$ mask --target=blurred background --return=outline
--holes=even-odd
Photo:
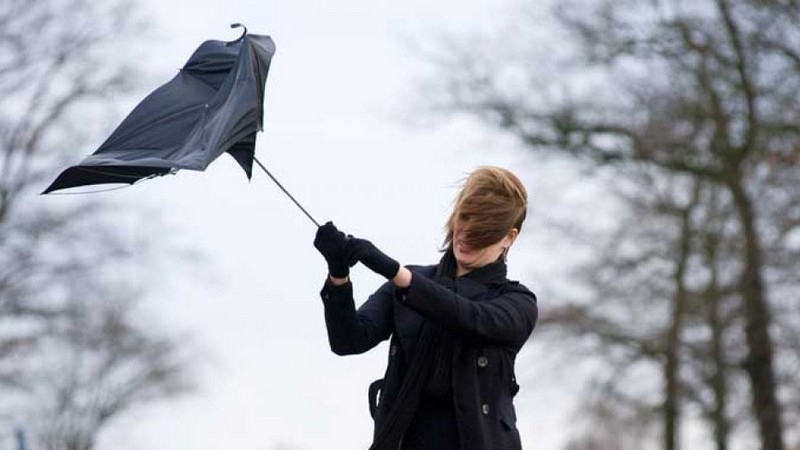
[[[266,87],[264,127],[257,144],[257,156],[320,222],[332,220],[344,231],[369,239],[404,264],[437,262],[442,229],[462,177],[479,165],[501,165],[517,173],[530,191],[529,217],[509,257],[510,275],[538,293],[539,325],[515,364],[521,391],[515,399],[524,448],[542,450],[800,450],[800,235],[800,2],[789,0],[573,0],[529,2],[518,0],[405,1],[219,0],[0,0],[0,450],[252,449],[284,450],[368,448],[372,432],[365,388],[385,370],[386,345],[360,356],[338,358],[329,351],[318,293],[327,270],[312,244],[315,228],[260,171],[248,182],[233,159],[225,154],[203,173],[185,171],[107,193],[38,196],[59,172],[95,150],[140,99],[173,76],[202,40],[238,38],[228,24],[242,21],[252,33],[271,35],[277,46]],[[357,298],[365,299],[383,280],[358,266],[353,275]]]

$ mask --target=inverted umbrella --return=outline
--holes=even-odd
[[[246,27],[241,37],[231,42],[208,40],[201,44],[174,78],[151,93],[133,109],[118,127],[96,151],[78,164],[63,171],[42,194],[73,187],[110,183],[134,183],[141,180],[176,172],[181,169],[203,170],[220,155],[227,152],[239,163],[249,179],[252,173],[257,132],[262,130],[264,89],[275,46],[270,36],[248,34]],[[257,159],[259,165],[313,222],[318,224]],[[240,23],[230,27],[242,27]]]

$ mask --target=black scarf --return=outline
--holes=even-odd
[[[421,329],[415,353],[411,360],[400,389],[380,428],[375,431],[375,437],[370,450],[396,450],[419,405],[423,392],[433,395],[446,395],[451,389],[454,337],[451,333],[431,321],[425,321]],[[500,282],[506,279],[506,265],[502,258],[495,262],[467,273],[462,277],[483,283]],[[434,279],[440,284],[449,288],[454,289],[457,270],[457,264],[452,249],[448,249],[442,257],[437,268]]]
[[[451,378],[453,347],[454,336],[439,325],[431,324],[436,336],[436,342],[431,359],[425,393],[436,396],[445,396],[451,389]],[[457,269],[457,263],[452,251],[447,251],[440,260],[434,279],[440,284],[451,289],[454,288]]]

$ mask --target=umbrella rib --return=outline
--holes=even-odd
[[[275,183],[300,209],[317,227],[321,226],[319,224],[307,211],[282,185],[267,169],[255,156],[254,160],[262,169]]]
[[[51,192],[47,195],[79,195],[108,192],[130,187],[133,185],[125,185],[121,186],[118,186],[110,188],[96,190],[76,192]]]

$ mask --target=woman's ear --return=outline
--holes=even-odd
[[[509,232],[504,239],[504,247],[510,248],[511,246],[519,235],[519,230],[516,228],[512,228]]]

